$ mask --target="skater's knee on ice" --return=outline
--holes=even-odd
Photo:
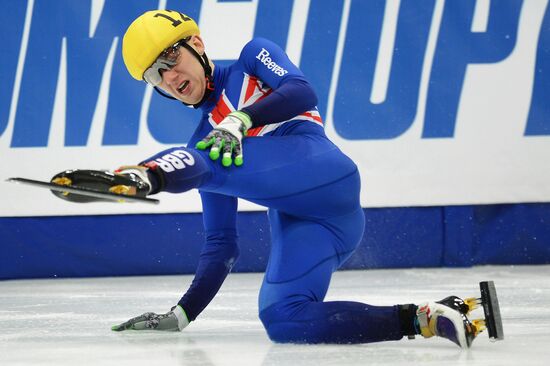
[[[271,341],[278,343],[304,343],[290,338],[289,334],[291,331],[291,324],[287,323],[275,323],[268,325],[264,324],[264,327],[268,336]]]
[[[296,329],[297,323],[302,324],[295,319],[300,317],[300,315],[305,307],[313,301],[302,296],[298,296],[289,300],[281,301],[270,306],[260,311],[259,314],[260,319],[269,337],[272,341],[280,343],[295,342],[300,342],[296,338]]]
[[[270,339],[275,342],[280,343],[284,343],[289,342],[288,337],[288,329],[289,319],[287,315],[278,309],[272,312],[270,308],[260,312],[260,318],[265,329]]]

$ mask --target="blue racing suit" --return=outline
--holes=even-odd
[[[353,253],[362,237],[365,223],[364,214],[360,204],[360,177],[356,165],[326,137],[316,105],[316,96],[303,74],[289,59],[282,49],[268,40],[255,38],[245,46],[238,60],[230,66],[216,65],[214,71],[214,90],[208,100],[201,106],[202,118],[187,147],[171,148],[148,159],[143,162],[162,174],[162,183],[156,190],[178,193],[197,188],[201,195],[206,239],[193,282],[179,302],[192,322],[214,297],[237,259],[239,252],[236,224],[238,197],[267,207],[271,233],[271,252],[259,297],[259,315],[271,339],[278,342],[315,343],[359,343],[403,338],[397,306],[378,307],[356,302],[323,302],[332,274]],[[221,162],[209,160],[208,153],[192,148],[231,112],[240,109],[252,117],[253,125],[243,142],[244,164],[240,167],[223,167]],[[154,185],[160,185],[152,173]]]

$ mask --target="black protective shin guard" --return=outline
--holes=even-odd
[[[415,322],[417,310],[417,306],[413,304],[406,304],[404,305],[398,305],[399,313],[399,317],[402,333],[403,331],[403,336],[406,336],[410,339],[414,339],[416,334],[420,334],[415,326]]]

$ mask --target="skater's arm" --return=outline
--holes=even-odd
[[[213,299],[230,271],[239,254],[237,242],[236,222],[237,198],[211,193],[201,192],[201,196],[203,204],[203,218],[205,230],[206,240],[200,256],[195,276],[189,289],[178,303],[184,310],[189,321],[194,320]]]
[[[317,96],[299,68],[291,62],[287,54],[277,44],[262,38],[255,38],[244,47],[236,64],[250,77],[244,93],[249,96],[250,91],[260,89],[264,94],[257,99],[252,104],[230,113],[207,135],[195,146],[201,150],[211,149],[209,155],[212,160],[217,160],[222,156],[222,165],[227,167],[234,163],[237,167],[243,164],[242,140],[249,130],[253,128],[285,121],[291,119],[316,108]]]
[[[300,69],[290,61],[289,57],[279,46],[272,42],[261,38],[255,38],[244,47],[239,59],[247,73],[258,78],[273,89],[270,94],[251,105],[240,109],[249,115],[252,121],[252,127],[281,122],[292,118],[315,107],[318,101],[315,92]]]

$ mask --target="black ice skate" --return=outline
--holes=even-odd
[[[419,305],[417,312],[417,318],[421,333],[425,337],[440,336],[448,339],[463,348],[469,348],[476,337],[487,328],[489,337],[493,341],[504,339],[502,323],[496,291],[493,281],[480,282],[480,286],[481,298],[468,298],[464,300],[455,296],[450,296],[440,301],[427,303]],[[484,318],[470,321],[468,317],[479,305],[483,305]]]
[[[141,202],[159,204],[158,200],[147,198],[146,197],[150,190],[150,184],[147,177],[146,168],[142,167],[124,167],[114,172],[93,170],[68,170],[57,174],[52,178],[50,182],[45,182],[22,178],[11,178],[7,180],[11,182],[27,184],[50,189],[54,195],[68,201],[80,203],[108,201],[113,202]]]

